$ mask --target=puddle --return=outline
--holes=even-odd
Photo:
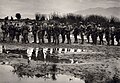
[[[82,79],[73,77],[73,76],[58,74],[54,74],[56,73],[49,74],[44,77],[42,77],[38,75],[32,76],[34,77],[29,77],[25,76],[21,78],[20,76],[19,78],[17,74],[12,72],[14,69],[13,67],[6,65],[0,65],[0,83],[85,83]]]
[[[74,63],[78,63],[78,61],[72,59],[68,59],[64,58],[66,59],[59,57],[58,53],[59,54],[79,54],[84,53],[82,54],[87,53],[85,54],[90,53],[97,53],[92,50],[79,49],[65,48],[34,48],[30,47],[26,48],[20,47],[10,48],[13,46],[0,46],[0,52],[3,53],[7,53],[18,54],[20,55],[25,59],[37,61],[54,62],[52,63],[69,63],[73,64]]]

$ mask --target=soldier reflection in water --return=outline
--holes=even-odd
[[[43,48],[39,48],[38,52],[37,59],[38,60],[44,61],[44,57]]]
[[[58,65],[54,64],[53,63],[51,71],[52,73],[52,80],[57,80],[56,75],[57,70],[57,66]]]
[[[36,62],[36,48],[34,48],[32,53],[31,60],[35,60]]]

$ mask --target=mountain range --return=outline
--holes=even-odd
[[[115,17],[120,18],[120,7],[111,7],[107,8],[98,7],[94,8],[91,8],[87,9],[74,12],[76,14],[80,14],[84,16],[89,15],[95,14],[96,15],[100,15],[108,17],[114,16]]]

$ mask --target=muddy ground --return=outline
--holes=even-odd
[[[94,52],[81,52],[79,53],[57,54],[54,56],[58,56],[63,59],[72,59],[77,61],[79,63],[56,63],[44,61],[37,61],[25,59],[21,57],[22,56],[18,54],[6,53],[0,53],[0,63],[10,65],[14,67],[14,72],[20,77],[28,76],[29,77],[37,76],[38,77],[44,77],[49,74],[51,73],[60,74],[70,75],[79,78],[83,79],[85,82],[86,83],[120,83],[120,48],[119,46],[115,46],[97,45],[98,46],[90,45],[80,45],[78,44],[74,45],[62,44],[55,46],[57,45],[49,44],[44,44],[40,45],[36,44],[30,44],[12,43],[0,43],[2,45],[10,46],[11,48],[18,47],[22,47],[26,48],[31,47],[37,48],[35,47],[46,48],[44,47],[54,48],[71,48],[78,49],[91,50]],[[71,78],[70,80],[72,80]]]

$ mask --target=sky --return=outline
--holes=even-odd
[[[21,13],[23,19],[24,18],[34,18],[36,13],[49,14],[54,13],[52,12],[62,13],[60,14],[74,13],[75,11],[82,10],[90,8],[103,7],[103,8],[114,7],[120,7],[120,0],[0,0],[0,18],[2,18],[6,16],[11,16],[15,17],[16,12],[17,13]]]

